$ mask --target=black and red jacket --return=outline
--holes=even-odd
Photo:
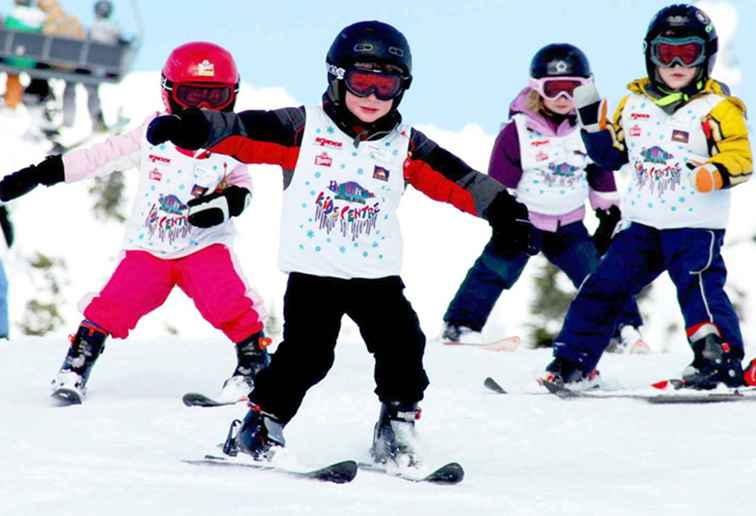
[[[284,189],[288,185],[296,167],[304,132],[305,120],[305,107],[293,107],[267,111],[251,110],[238,113],[203,111],[210,126],[204,147],[213,152],[229,155],[244,163],[253,164],[272,164],[281,166],[284,172]],[[419,131],[413,128],[410,135],[410,144],[404,167],[404,181],[433,199],[451,204],[462,211],[488,219],[486,211],[495,196],[506,189],[501,183],[473,169],[453,154],[444,149]],[[386,117],[389,126],[382,130],[379,126],[371,131],[346,130],[355,140],[355,147],[362,141],[380,139],[401,121],[396,111]],[[325,112],[333,119],[332,110],[325,104]]]

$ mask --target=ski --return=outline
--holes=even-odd
[[[215,407],[226,406],[248,401],[247,396],[233,401],[222,401],[211,398],[203,394],[194,392],[183,394],[182,401],[186,407]]]
[[[80,394],[76,391],[72,389],[63,388],[59,388],[51,393],[51,397],[57,401],[60,405],[64,406],[73,405],[77,405],[82,404],[83,399]]]
[[[704,391],[688,389],[679,389],[671,393],[658,393],[654,392],[646,393],[639,392],[597,391],[576,391],[564,386],[545,381],[542,385],[550,392],[563,399],[631,399],[643,401],[653,404],[703,404],[746,401],[756,401],[756,391],[751,388],[734,389],[726,392],[716,391]]]
[[[351,482],[355,477],[358,470],[358,466],[357,462],[350,460],[335,463],[318,469],[304,470],[291,469],[264,462],[243,462],[232,460],[229,458],[212,455],[206,455],[201,459],[182,459],[182,462],[194,465],[208,465],[222,467],[228,467],[247,468],[278,473],[297,478],[308,479],[341,484]]]
[[[403,480],[417,483],[426,482],[444,485],[452,485],[460,483],[464,477],[464,471],[461,465],[455,462],[446,464],[426,474],[419,471],[412,471],[412,468],[407,468],[389,467],[380,464],[368,462],[358,462],[359,469],[371,472],[385,474],[390,476],[394,476]]]
[[[497,352],[508,352],[515,351],[519,346],[522,340],[517,336],[505,337],[505,338],[490,342],[476,343],[444,340],[442,340],[442,344],[448,346],[465,346]]]
[[[507,394],[507,391],[497,382],[491,377],[487,377],[484,381],[483,385],[491,391],[498,394]]]

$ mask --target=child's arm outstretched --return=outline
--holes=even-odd
[[[40,185],[50,186],[62,182],[71,183],[91,176],[108,174],[118,170],[125,170],[139,165],[140,147],[145,128],[142,126],[125,134],[111,137],[86,149],[80,149],[61,155],[49,155],[40,163],[26,167],[4,177],[0,182],[0,200],[6,202],[24,195]]]

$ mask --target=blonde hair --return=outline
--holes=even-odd
[[[527,108],[531,111],[536,113],[542,111],[545,107],[541,96],[538,91],[534,90],[530,90],[525,100],[525,104]]]

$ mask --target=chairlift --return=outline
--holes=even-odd
[[[87,38],[81,39],[49,34],[11,30],[0,27],[0,72],[17,74],[24,73],[33,78],[51,79],[62,79],[66,81],[94,84],[105,82],[118,83],[128,73],[142,41],[143,29],[137,0],[130,1],[137,23],[138,34],[131,40],[110,44],[94,41]],[[37,64],[34,68],[19,67],[7,62],[5,58],[22,58],[35,60]]]

